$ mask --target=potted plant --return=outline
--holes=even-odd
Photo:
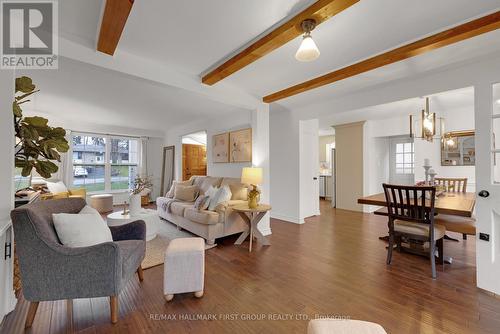
[[[129,205],[130,215],[135,215],[139,213],[141,209],[141,194],[144,190],[152,188],[152,182],[150,176],[137,176],[134,181],[133,188],[129,200]]]
[[[30,175],[33,168],[44,178],[49,179],[53,173],[58,172],[58,167],[53,161],[60,161],[60,153],[64,153],[69,150],[69,146],[68,142],[65,138],[66,132],[62,127],[52,127],[48,125],[48,120],[42,117],[23,117],[21,105],[29,101],[27,98],[31,95],[39,91],[33,83],[31,78],[24,76],[15,79],[15,91],[16,95],[13,104],[14,125],[16,142],[15,147],[15,167],[22,169],[22,176],[26,177]]]

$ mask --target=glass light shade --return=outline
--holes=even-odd
[[[262,168],[254,167],[244,167],[242,170],[241,182],[246,184],[257,185],[262,183]]]
[[[312,61],[318,58],[320,54],[320,52],[311,36],[309,35],[305,35],[302,41],[300,46],[295,55],[295,58],[299,61],[303,62],[307,62]]]

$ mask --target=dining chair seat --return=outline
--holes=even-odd
[[[468,235],[476,235],[476,221],[474,218],[462,217],[451,215],[440,214],[435,217],[435,223],[441,225],[445,227],[447,231],[460,233]]]
[[[407,221],[395,220],[394,223],[394,229],[396,232],[420,236],[428,236],[429,232],[430,224],[411,222]],[[435,240],[443,238],[446,232],[445,226],[441,225],[434,225],[434,236]]]

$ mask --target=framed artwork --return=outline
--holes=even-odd
[[[229,138],[230,146],[230,162],[252,162],[252,130],[253,129],[249,128],[236,131],[230,132]]]
[[[212,159],[214,163],[225,163],[229,162],[229,133],[223,133],[221,134],[213,135],[212,146]]]

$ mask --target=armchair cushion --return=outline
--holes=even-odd
[[[81,198],[86,199],[86,189],[84,188],[77,188],[73,189],[69,189],[69,197],[77,197]]]
[[[76,214],[66,213],[58,213],[52,215],[55,229],[62,244],[68,247],[86,247],[106,242],[113,241],[111,233],[108,227],[100,216],[93,213],[80,213]]]

